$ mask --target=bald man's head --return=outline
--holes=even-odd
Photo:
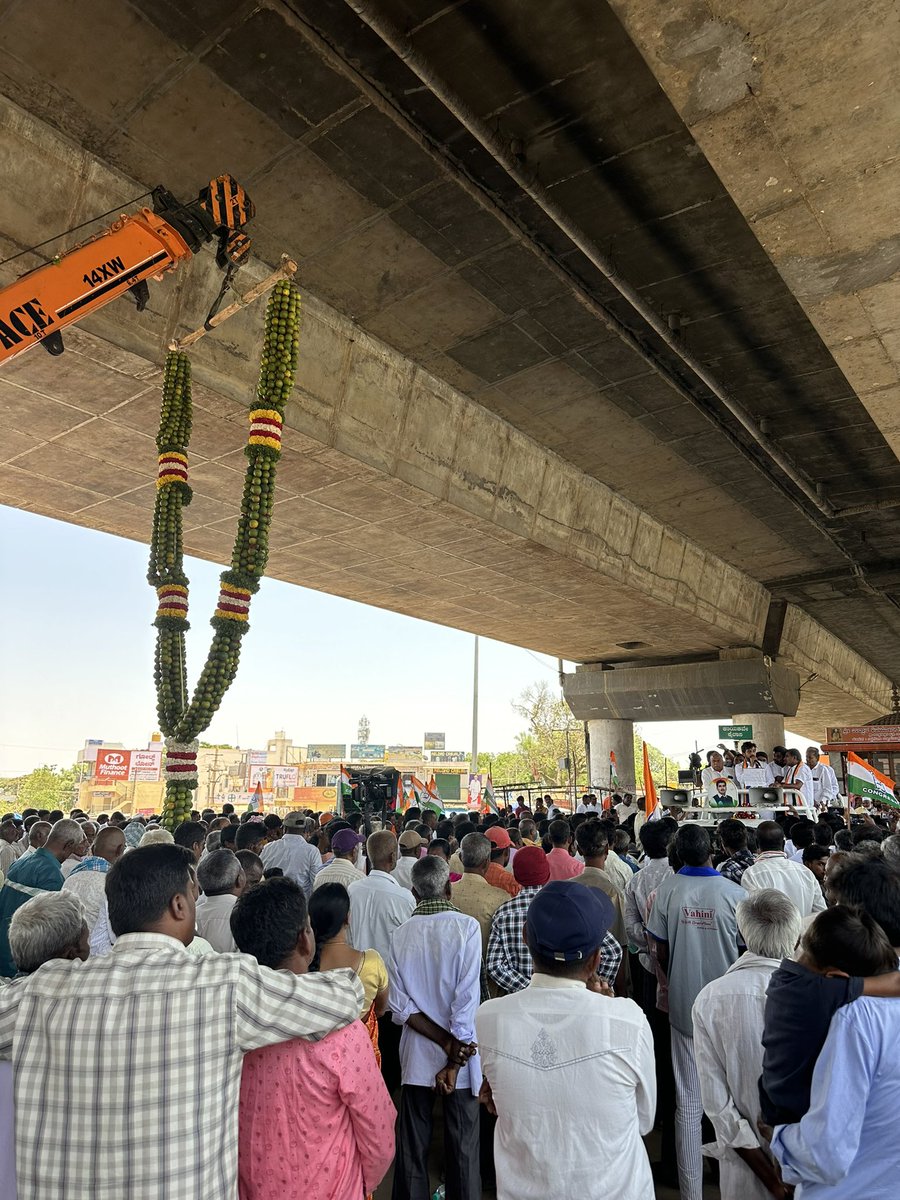
[[[124,852],[126,843],[123,831],[116,826],[105,826],[98,834],[94,842],[93,851],[94,855],[104,858],[111,864],[115,863]]]
[[[397,841],[392,832],[385,830],[370,834],[366,844],[366,854],[372,869],[385,871],[389,873],[396,866],[397,854]]]

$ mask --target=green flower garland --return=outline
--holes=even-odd
[[[211,621],[215,633],[192,698],[188,699],[185,640],[188,623],[188,581],[183,568],[182,509],[192,500],[188,479],[188,450],[192,420],[190,360],[182,352],[170,351],[166,361],[160,424],[157,437],[158,471],[148,581],[157,591],[155,678],[159,726],[166,737],[166,791],[162,824],[171,829],[190,817],[197,780],[197,738],[209,725],[237,671],[242,638],[248,627],[249,607],[266,567],[277,462],[280,456],[285,403],[292,391],[297,358],[300,304],[299,293],[290,280],[278,282],[268,302],[258,384],[249,415],[250,429],[245,453],[249,459],[230,569],[221,573],[218,603]]]

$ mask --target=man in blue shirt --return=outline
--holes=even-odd
[[[900,1174],[900,1143],[897,1139],[897,1113],[900,1108],[900,1056],[896,1053],[900,1035],[900,1005],[897,1000],[863,997],[839,1010],[832,1019],[830,1030],[813,1075],[811,1108],[798,1124],[776,1126],[770,1149],[781,1166],[784,1183],[799,1186],[796,1200],[875,1200],[896,1196]]]
[[[56,892],[62,889],[64,879],[60,864],[85,842],[82,827],[74,820],[64,819],[54,823],[45,846],[13,863],[0,892],[0,977],[13,977],[16,973],[16,965],[11,955],[8,938],[9,925],[15,911],[32,898],[47,892]]]

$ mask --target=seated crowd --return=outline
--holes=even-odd
[[[806,817],[780,810],[774,820],[699,824],[630,795],[586,795],[569,815],[550,800],[452,816],[411,808],[365,834],[361,814],[196,812],[171,835],[152,819],[29,810],[0,822],[0,1180],[0,1200],[233,1200],[359,1200],[376,1192],[397,1200],[429,1200],[441,1186],[449,1200],[479,1200],[486,1188],[503,1200],[652,1200],[656,1183],[679,1187],[682,1200],[701,1200],[705,1173],[716,1175],[722,1200],[799,1196],[812,1200],[894,1196],[900,1161],[893,1132],[900,1091],[900,1060],[891,1047],[900,1034],[900,840],[894,816],[840,811],[828,780],[806,767],[824,794]],[[442,1111],[441,1156],[433,1124],[436,1096]],[[645,1139],[656,1129],[658,1156],[651,1164]],[[802,775],[789,750],[777,767]]]

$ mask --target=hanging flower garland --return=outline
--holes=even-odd
[[[266,567],[277,462],[280,456],[285,403],[292,391],[297,358],[300,295],[290,280],[279,281],[268,302],[259,378],[249,415],[250,427],[245,454],[249,458],[230,569],[221,573],[219,598],[211,622],[215,635],[192,697],[188,698],[185,645],[188,622],[188,581],[183,568],[182,509],[192,500],[188,477],[188,451],[192,419],[190,359],[179,351],[171,351],[166,360],[160,425],[157,437],[158,473],[148,581],[157,592],[155,678],[159,726],[166,738],[164,825],[171,829],[190,817],[197,780],[197,736],[207,728],[237,672],[241,640],[248,627],[249,607]]]

